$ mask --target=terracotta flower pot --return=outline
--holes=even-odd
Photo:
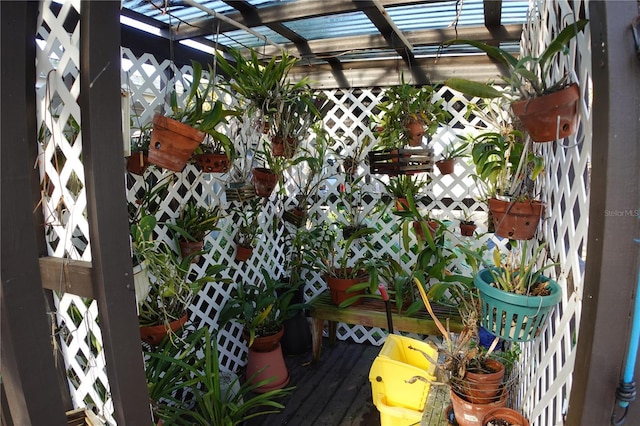
[[[182,258],[185,258],[198,252],[202,250],[204,246],[204,241],[199,241],[195,242],[191,241],[181,240],[180,239],[179,244]],[[199,255],[192,257],[192,263],[197,263],[201,257]]]
[[[512,426],[518,425],[519,426],[529,426],[529,421],[519,412],[507,407],[502,407],[493,409],[484,415],[482,426],[504,426],[503,421]]]
[[[395,207],[397,211],[407,211],[409,208],[409,204],[407,198],[402,197],[398,197],[395,201]]]
[[[241,262],[248,260],[250,256],[251,257],[253,251],[253,247],[245,247],[237,244],[236,249],[235,260]]]
[[[493,409],[506,406],[507,398],[507,392],[503,392],[501,396],[497,401],[486,404],[475,404],[467,401],[452,389],[450,392],[450,397],[456,421],[459,426],[483,426],[482,422],[486,414]]]
[[[272,350],[265,352],[259,352],[252,348],[249,348],[247,365],[246,370],[246,376],[249,383],[256,384],[266,380],[270,381],[256,388],[254,392],[263,393],[277,389],[281,389],[288,384],[290,377],[285,362],[279,342]]]
[[[141,152],[132,152],[130,156],[127,159],[127,170],[131,173],[142,176],[150,164],[147,153]]]
[[[578,84],[572,84],[563,89],[543,96],[512,103],[512,110],[520,119],[534,142],[547,142],[556,140],[556,132],[560,140],[576,132],[578,113],[577,103],[580,97],[580,90]]]
[[[254,351],[261,352],[265,352],[270,351],[276,347],[280,342],[284,333],[284,327],[281,327],[278,332],[273,334],[267,335],[256,335],[252,344],[251,347]],[[243,335],[248,344],[249,341],[249,335],[243,332]]]
[[[198,165],[201,170],[206,173],[224,173],[228,171],[230,167],[229,159],[226,154],[218,153],[204,153],[202,154],[198,154],[194,156],[194,159]]]
[[[544,213],[545,204],[536,200],[520,202],[515,202],[500,200],[491,197],[488,201],[493,220],[496,235],[505,238],[517,240],[528,240],[533,238],[537,229],[539,223]]]
[[[413,221],[412,224],[417,237],[421,239],[422,241],[426,241],[426,235],[425,235],[420,221]],[[437,221],[430,220],[426,224],[428,230],[432,237],[435,237],[435,233],[440,225]]]
[[[285,146],[283,138],[280,136],[274,136],[272,139],[271,143],[271,147],[272,155],[278,157],[283,157],[285,154]]]
[[[149,326],[140,326],[140,335],[142,340],[147,343],[151,345],[156,346],[161,343],[163,339],[167,336],[168,332],[168,328],[164,323],[159,325]],[[187,313],[184,316],[177,320],[170,322],[169,329],[173,332],[178,331],[186,322],[188,318]]]
[[[422,139],[425,133],[424,124],[420,121],[411,121],[406,125],[410,138],[409,146],[420,146],[422,143]]]
[[[467,223],[461,222],[460,225],[460,231],[462,236],[473,236],[477,226],[475,223]]]
[[[505,373],[505,368],[504,364],[496,360],[490,359],[484,360],[484,366],[491,372],[474,372],[467,370],[463,380],[460,382],[458,390],[463,394],[469,402],[477,404],[487,404],[496,400],[503,390],[504,386],[503,381]]]
[[[346,291],[354,285],[364,282],[367,282],[369,278],[367,274],[364,273],[356,278],[345,279],[332,276],[327,276],[326,279],[327,285],[331,292],[331,300],[335,305],[339,305],[343,302],[352,297],[360,294],[364,294],[364,290],[356,292],[351,292],[347,293]],[[352,306],[362,303],[362,298],[355,300]]]
[[[161,115],[155,114],[153,121],[153,128],[148,156],[151,163],[163,168],[179,172],[183,169],[193,152],[204,139],[205,133],[183,123]]]
[[[266,168],[261,167],[253,168],[253,180],[256,193],[259,196],[265,197],[269,197],[275,188],[279,180],[279,176],[270,170]]]
[[[451,174],[454,172],[456,160],[454,159],[450,159],[448,160],[442,160],[438,161],[435,163],[439,170],[442,175],[446,175]]]

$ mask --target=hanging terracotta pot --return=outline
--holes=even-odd
[[[204,241],[198,241],[196,242],[184,240],[179,240],[179,244],[182,258],[186,258],[202,250],[204,246]],[[197,263],[201,257],[199,255],[192,257],[192,263]]]
[[[363,290],[355,292],[348,292],[346,291],[355,285],[369,280],[369,275],[363,272],[362,274],[355,278],[341,278],[333,276],[326,276],[326,282],[331,294],[331,300],[335,305],[339,305],[345,301],[357,295],[361,295],[366,292]],[[361,304],[364,299],[360,298],[355,301],[351,306]],[[351,269],[349,267],[346,274],[351,275]]]
[[[424,124],[422,121],[411,121],[406,125],[409,135],[409,146],[421,146],[423,137],[425,133]]]
[[[409,210],[409,204],[407,198],[403,197],[397,197],[395,201],[395,207],[397,211],[405,211]]]
[[[422,223],[419,221],[413,221],[412,225],[416,234],[422,241],[426,241],[426,237],[423,230]],[[426,222],[427,228],[433,239],[435,237],[435,233],[441,224],[437,221],[430,220]]]
[[[206,173],[224,173],[228,171],[230,167],[229,159],[226,154],[222,153],[204,153],[195,155],[194,154],[194,159],[201,170]]]
[[[577,126],[578,110],[577,106],[580,95],[580,90],[578,85],[574,83],[558,91],[534,98],[512,103],[512,110],[520,119],[533,141],[538,142],[547,142],[555,140],[557,133],[559,140],[575,133]]]
[[[438,161],[435,163],[439,170],[442,175],[446,175],[454,173],[456,160],[454,159],[449,159],[447,160],[442,160]]]
[[[183,123],[161,115],[155,114],[153,121],[153,128],[149,150],[149,162],[163,168],[179,172],[183,169],[193,152],[204,139],[205,133]]]
[[[247,247],[239,245],[237,245],[236,248],[235,260],[241,262],[248,260],[250,256],[251,257],[253,251],[253,247]]]
[[[271,141],[271,147],[272,155],[276,157],[284,157],[285,153],[285,147],[284,140],[281,136],[277,135],[274,135]]]
[[[494,198],[490,198],[488,201],[490,211],[492,215],[495,229],[495,234],[501,237],[517,240],[529,240],[533,238],[544,212],[545,204],[536,200],[532,200],[520,202],[507,201]]]
[[[142,340],[147,343],[151,345],[156,346],[161,343],[163,339],[167,336],[168,332],[167,325],[163,324],[158,325],[150,326],[140,326],[140,335]],[[176,332],[186,323],[187,319],[187,314],[177,320],[170,322],[169,328],[172,332]]]
[[[269,197],[275,188],[277,184],[279,179],[279,175],[273,173],[270,169],[262,167],[257,167],[253,169],[253,181],[256,193],[259,196],[265,197]]]
[[[461,222],[460,225],[460,231],[462,236],[473,236],[477,226],[475,223],[471,222]]]
[[[507,407],[502,407],[493,409],[484,415],[482,426],[501,426],[506,424],[524,426],[529,426],[529,421],[519,412]]]
[[[127,170],[131,173],[142,176],[150,164],[147,153],[141,151],[139,152],[132,152],[131,155],[127,159]]]

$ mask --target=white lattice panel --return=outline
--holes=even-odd
[[[520,401],[536,425],[558,424],[570,390],[574,343],[579,316],[586,239],[588,198],[588,175],[591,133],[588,103],[584,101],[580,133],[561,145],[549,144],[542,149],[547,160],[544,195],[548,203],[548,216],[543,227],[553,254],[563,265],[558,281],[568,290],[546,333],[532,344],[523,345]],[[70,116],[80,124],[78,64],[79,29],[68,35],[61,26],[70,7],[79,8],[79,2],[65,2],[58,17],[51,14],[45,1],[39,35],[44,40],[38,55],[40,118],[48,132],[43,140],[39,166],[46,186],[43,201],[50,255],[90,260],[81,156],[81,133],[69,137]],[[64,354],[75,404],[95,406],[108,421],[114,423],[102,351],[96,303],[65,295],[58,302],[60,346]],[[287,254],[287,229],[278,218],[294,203],[294,179],[304,177],[305,169],[297,168],[285,174],[284,196],[273,194],[264,204],[260,217],[263,232],[258,246],[248,262],[238,264],[234,259],[234,218],[229,215],[219,221],[220,230],[206,237],[212,251],[191,267],[199,274],[212,262],[229,265],[225,275],[234,282],[260,280],[262,267],[280,276]],[[309,216],[321,220],[340,216],[335,199],[340,186],[348,184],[339,172],[339,157],[352,154],[355,145],[366,136],[372,137],[368,120],[383,96],[379,87],[348,90],[335,89],[323,92],[336,103],[325,119],[326,128],[336,141],[334,154],[326,162],[327,173],[333,175],[319,193],[320,201],[312,206]],[[423,194],[431,203],[421,208],[436,218],[453,222],[448,239],[451,247],[460,242],[505,246],[503,242],[486,233],[486,212],[471,178],[472,165],[459,160],[453,175],[441,176],[437,170],[431,173],[432,181]],[[126,181],[128,201],[134,203],[145,179],[174,176],[157,216],[161,223],[177,217],[181,205],[192,198],[204,205],[219,205],[227,213],[233,201],[227,201],[224,188],[231,175],[247,177],[254,159],[250,158],[228,174],[206,174],[189,164],[182,173],[172,174],[151,167],[143,177],[127,174]],[[169,61],[159,62],[149,54],[138,57],[123,48],[122,84],[131,94],[132,123],[134,128],[150,121],[154,113],[166,110],[167,88],[173,85],[168,78],[172,67]],[[449,125],[441,128],[429,144],[438,159],[445,146],[457,137],[473,132],[483,125],[479,116],[465,117],[467,100],[445,88],[438,88],[436,98],[443,99],[452,116]],[[218,329],[217,313],[234,287],[211,282],[198,296],[192,305],[190,318],[194,325]],[[527,30],[541,39],[523,43],[533,49],[554,35],[545,29],[560,26],[571,16],[567,2],[541,2],[537,6],[543,19],[540,24],[532,23]],[[244,364],[246,350],[239,325],[233,324],[218,332],[218,344],[223,368],[234,370]],[[381,254],[390,254],[399,260],[403,250],[397,231],[396,219],[387,212],[383,215],[368,215],[368,221],[379,229],[377,240]],[[364,163],[356,173],[364,178],[362,185],[371,195],[371,201],[363,206],[364,211],[371,212],[383,202],[384,186],[376,179],[383,176],[370,176],[368,166]],[[384,338],[384,330],[340,324],[338,338],[381,344]],[[476,239],[461,238],[456,226],[465,208],[474,211],[481,236]],[[229,126],[228,133],[234,139],[255,147],[263,137],[248,120],[243,126]],[[590,64],[588,27],[567,61],[571,69],[577,63]],[[305,287],[306,297],[312,297],[326,288],[321,276],[310,274]],[[580,82],[585,99],[589,99],[589,69],[581,69],[574,74]],[[173,245],[165,226],[158,226],[158,237]],[[189,81],[191,70],[186,67],[176,71],[178,79]],[[450,266],[464,272],[466,268],[459,259]],[[65,161],[55,166],[56,151]],[[554,73],[562,72],[563,64],[554,67]]]

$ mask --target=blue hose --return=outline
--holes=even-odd
[[[616,395],[617,405],[624,409],[622,416],[618,419],[615,418],[615,406],[611,418],[611,425],[618,426],[624,423],[630,402],[636,399],[636,388],[634,379],[634,374],[640,340],[640,270],[639,268],[636,288],[633,318],[631,333],[623,377],[616,391]],[[635,239],[638,244],[640,240]]]

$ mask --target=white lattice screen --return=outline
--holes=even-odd
[[[567,57],[568,61],[555,67],[553,73],[561,73],[564,67],[580,69],[575,76],[580,82],[585,101],[580,133],[563,147],[555,143],[541,147],[547,160],[544,196],[548,204],[544,233],[554,255],[562,265],[558,280],[566,290],[562,303],[545,333],[532,344],[523,345],[521,369],[520,402],[536,426],[561,423],[564,403],[570,392],[586,246],[588,199],[588,174],[591,133],[589,110],[589,29],[578,38],[578,47]],[[62,26],[70,9],[80,10],[80,1],[65,2],[57,17],[49,11],[49,1],[43,1],[40,19],[38,67],[41,82],[38,87],[40,120],[43,126],[39,167],[43,181],[43,205],[46,221],[46,236],[50,255],[90,261],[82,156],[79,107],[77,102],[79,89],[79,24],[70,35]],[[70,388],[76,406],[95,406],[109,423],[114,423],[95,302],[66,294],[57,301],[58,339],[70,379]],[[220,231],[206,237],[211,252],[192,267],[200,274],[210,262],[229,264],[228,275],[233,281],[259,279],[261,267],[280,275],[286,255],[287,225],[273,220],[293,204],[294,178],[304,169],[293,169],[286,174],[284,196],[274,195],[265,202],[260,218],[263,233],[258,246],[249,262],[239,264],[234,261],[234,218],[225,216],[220,222]],[[480,236],[472,243],[480,245],[489,240],[502,243],[486,232],[484,204],[477,201],[469,164],[458,162],[454,175],[442,176],[435,170],[424,194],[432,202],[424,207],[435,218],[452,221],[450,242],[453,246],[458,240],[457,222],[465,208],[476,212],[475,219],[481,223]],[[163,109],[172,66],[168,60],[159,64],[151,54],[138,57],[123,48],[122,84],[130,93],[133,127],[149,122],[154,113]],[[325,119],[326,128],[337,142],[333,149],[348,155],[357,143],[370,134],[368,117],[382,96],[379,87],[348,90],[329,90],[324,93],[336,103]],[[227,212],[232,202],[226,199],[224,188],[228,175],[202,173],[193,165],[188,165],[183,172],[174,174],[167,198],[162,202],[158,218],[163,222],[176,217],[182,204],[191,198],[204,205],[219,205]],[[553,37],[553,28],[564,27],[564,21],[574,19],[568,2],[533,2],[541,18],[528,25],[523,45],[532,50]],[[453,117],[448,127],[441,128],[430,143],[437,157],[451,140],[474,130],[480,124],[478,116],[469,123],[465,117],[466,101],[446,88],[439,88],[436,96],[442,98]],[[231,286],[212,283],[199,294],[192,307],[190,320],[196,325],[217,329],[216,315],[231,291]],[[319,221],[338,215],[335,196],[344,180],[338,169],[339,161],[326,161],[327,172],[335,177],[328,179],[309,215]],[[240,336],[241,327],[234,325],[219,332],[218,342],[223,368],[234,369],[242,365],[246,348]],[[379,229],[376,239],[381,251],[398,258],[402,250],[393,216],[387,214],[368,217]],[[381,344],[385,335],[378,329],[341,325],[338,329],[338,338]],[[368,210],[383,202],[384,186],[363,166],[358,170],[372,199],[363,207]],[[227,133],[250,144],[256,144],[262,136],[248,125],[240,127],[231,125]],[[142,177],[128,174],[124,177],[129,202],[134,202],[144,183]],[[321,276],[308,276],[305,291],[308,298],[325,289]],[[161,179],[169,173],[152,168],[146,172],[145,179]],[[159,226],[157,236],[172,244],[164,227]],[[188,80],[190,68],[175,71]]]

